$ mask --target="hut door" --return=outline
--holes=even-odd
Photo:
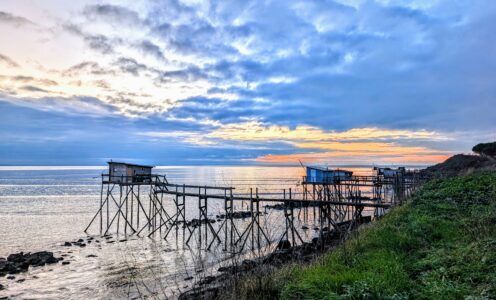
[[[310,171],[311,177],[311,181],[314,182],[318,179],[315,178],[317,177],[316,174],[316,170],[312,169]]]
[[[128,181],[131,182],[133,181],[133,177],[131,176],[135,175],[133,173],[133,169],[128,167],[127,171]]]

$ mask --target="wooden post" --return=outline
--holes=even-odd
[[[103,178],[102,176],[102,181],[100,197],[100,235],[102,234],[103,228]]]

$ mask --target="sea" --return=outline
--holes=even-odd
[[[84,230],[99,208],[102,174],[107,172],[106,167],[92,166],[38,167],[0,167],[0,257],[6,258],[9,254],[21,252],[52,251],[56,257],[62,257],[70,264],[64,265],[60,263],[32,268],[27,272],[15,275],[14,279],[0,278],[0,284],[4,286],[0,296],[15,299],[96,299],[149,298],[153,299],[176,298],[195,284],[199,277],[205,277],[207,273],[215,274],[218,266],[229,263],[224,257],[152,236],[113,236],[110,240],[102,238],[98,232],[86,234]],[[171,184],[234,186],[237,193],[249,193],[250,188],[258,188],[259,192],[269,194],[292,188],[296,195],[300,189],[305,170],[301,167],[251,166],[162,166],[154,168],[154,173],[165,175]],[[87,240],[89,235],[100,242],[88,244],[84,247],[64,247],[66,241]],[[347,168],[359,175],[371,174],[371,167],[355,168]],[[220,209],[211,214],[222,213]]]

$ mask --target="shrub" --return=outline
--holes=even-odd
[[[473,147],[472,150],[474,152],[480,155],[483,155],[492,157],[496,157],[496,142],[491,142],[493,143],[480,143]]]

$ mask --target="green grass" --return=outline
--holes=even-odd
[[[496,173],[478,173],[467,176],[433,181],[427,184],[412,197],[406,205],[397,208],[380,220],[360,230],[357,234],[335,250],[325,255],[316,262],[306,266],[294,265],[278,271],[265,280],[263,286],[258,285],[254,291],[245,291],[249,297],[262,298],[304,299],[496,299]]]

